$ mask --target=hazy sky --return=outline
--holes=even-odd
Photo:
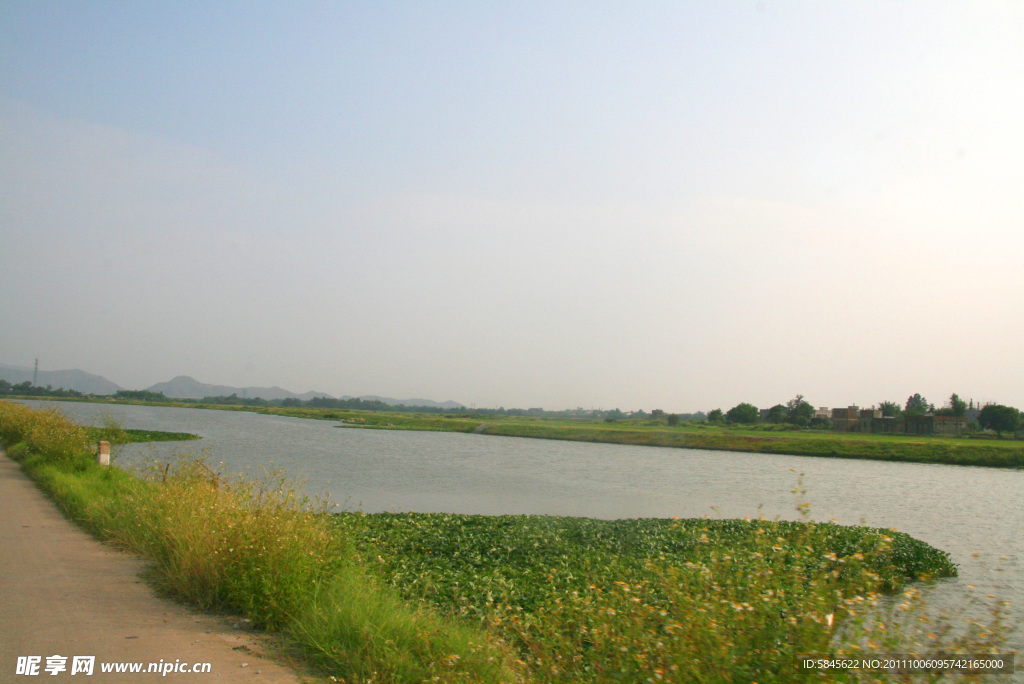
[[[969,0],[782,2],[193,2],[0,0],[0,363],[95,372],[127,388],[142,388],[183,373],[209,383],[451,400],[477,406],[707,410],[747,401],[766,408],[800,393],[817,406],[867,405],[920,392],[939,406],[951,395],[1024,406],[1024,1]]]

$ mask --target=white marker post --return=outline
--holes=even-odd
[[[110,465],[110,443],[107,441],[100,441],[98,444],[98,451],[97,460],[98,464],[108,466]]]

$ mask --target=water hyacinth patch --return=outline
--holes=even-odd
[[[829,524],[759,520],[603,520],[537,516],[478,516],[443,514],[347,514],[336,517],[381,577],[407,597],[487,625],[516,648],[523,665],[542,681],[787,681],[815,678],[797,667],[797,654],[840,652],[844,645],[834,641],[841,627],[855,641],[869,622],[864,619],[886,593],[902,587],[908,579],[955,576],[957,569],[946,554],[900,532]]]

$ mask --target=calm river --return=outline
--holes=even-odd
[[[341,508],[368,512],[399,511],[501,514],[545,514],[608,518],[663,517],[757,517],[799,519],[793,490],[801,472],[813,519],[899,529],[950,553],[962,571],[959,580],[940,583],[931,593],[940,605],[960,607],[968,584],[1011,601],[1018,624],[1024,600],[1024,471],[1018,470],[579,443],[454,433],[371,430],[338,427],[332,422],[213,410],[57,402],[49,403],[85,425],[101,425],[103,416],[112,416],[125,427],[201,434],[202,441],[127,446],[120,458],[159,457],[178,451],[208,451],[211,464],[223,463],[222,471],[229,474],[248,468],[279,467],[305,484],[306,493],[328,493]],[[1024,635],[1018,631],[1012,644],[1020,650]]]

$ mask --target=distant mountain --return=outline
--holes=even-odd
[[[154,392],[161,392],[169,398],[200,399],[207,397],[236,395],[245,398],[259,398],[270,400],[293,398],[305,400],[316,397],[331,397],[331,395],[321,392],[307,392],[300,395],[278,387],[237,387],[207,384],[198,381],[188,376],[178,376],[167,382],[155,384],[145,389]]]
[[[336,398],[326,392],[308,392],[297,394],[278,387],[238,387],[206,384],[187,376],[178,376],[169,381],[156,384],[145,389],[154,392],[161,392],[169,398],[200,399],[207,397],[235,395],[244,398],[259,398],[270,400],[293,398],[305,401],[318,397]],[[465,408],[462,404],[452,401],[439,402],[426,399],[397,399],[372,395],[365,395],[357,398],[368,401],[379,401],[392,406],[422,406],[446,409],[454,409]],[[344,395],[340,399],[350,399],[352,396]]]
[[[321,397],[334,398],[329,393],[309,391],[295,396],[299,399],[305,401],[315,398]]]
[[[36,385],[42,387],[50,386],[55,389],[75,390],[84,394],[105,395],[112,395],[123,388],[101,376],[90,374],[77,369],[53,371],[39,371],[36,380]],[[0,378],[12,384],[19,384],[26,381],[32,382],[34,372],[32,368],[26,368],[0,365]]]
[[[366,401],[378,401],[393,406],[397,406],[401,405],[408,406],[419,406],[448,409],[457,409],[466,408],[462,404],[452,401],[437,402],[432,400],[416,398],[410,399],[396,399],[372,395],[365,395],[357,398]]]
[[[161,392],[169,398],[200,399],[207,397],[236,395],[243,398],[259,398],[270,400],[293,398],[305,401],[319,397],[336,398],[327,393],[312,391],[299,394],[277,387],[235,387],[203,383],[188,376],[178,376],[167,382],[158,383],[144,389],[154,392]],[[36,384],[43,387],[61,388],[96,395],[113,395],[123,388],[101,376],[91,374],[76,369],[57,371],[39,371]],[[397,399],[372,395],[365,395],[357,398],[367,401],[377,401],[393,406],[421,406],[448,409],[466,408],[462,404],[452,401],[439,402],[426,399]],[[33,380],[33,369],[0,364],[0,379],[15,384]],[[352,399],[348,394],[340,399]]]

